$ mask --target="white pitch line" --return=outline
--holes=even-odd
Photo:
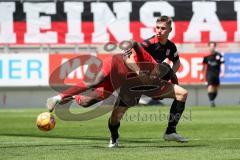
[[[58,141],[55,143],[56,142],[51,143],[47,142],[43,142],[31,141],[32,142],[28,141],[30,142],[22,141],[18,141],[10,142],[4,141],[0,141],[1,144],[24,144],[22,145],[27,144],[47,144],[45,145],[52,144],[67,143],[77,143],[77,141],[75,140],[66,140],[68,141],[61,140],[63,141]],[[207,139],[204,138],[200,139],[202,138],[196,139],[198,138],[192,139],[189,138],[190,143],[192,141],[219,141],[234,140],[240,140],[240,137],[226,137],[224,138],[209,139],[205,138]],[[92,140],[85,140],[80,142],[83,144],[84,143],[87,143],[91,141]],[[148,140],[151,141],[156,141],[154,140]]]
[[[69,141],[58,141],[55,143],[56,142],[51,143],[47,142],[38,142],[30,141],[32,142],[28,141],[30,142],[22,141],[8,142],[0,141],[1,144],[47,144],[45,145],[49,144],[53,144],[64,143],[76,143],[76,141],[71,141],[67,140]],[[86,142],[85,140],[84,142]]]
[[[210,139],[206,139],[208,138],[204,139],[205,138],[202,139],[200,138],[199,140],[198,138],[194,139],[189,139],[189,141],[206,141],[210,140],[211,141],[216,140],[220,141],[231,140],[240,140],[240,137],[231,137],[233,138],[229,137],[224,137],[226,138],[222,138]]]

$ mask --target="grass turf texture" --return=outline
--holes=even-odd
[[[90,121],[74,122],[63,121],[57,118],[56,128],[49,132],[43,132],[37,129],[35,125],[35,121],[38,114],[47,110],[43,109],[0,109],[0,159],[27,159],[31,160],[44,159],[98,159],[111,159],[124,160],[128,159],[147,160],[145,159],[184,160],[188,159],[195,160],[204,160],[208,159],[231,160],[240,159],[240,122],[239,117],[240,107],[227,106],[225,107],[210,108],[208,107],[198,107],[186,108],[184,115],[178,127],[178,132],[190,139],[188,143],[167,142],[163,141],[162,136],[165,130],[167,123],[166,115],[168,115],[169,107],[136,107],[129,110],[127,116],[125,116],[121,124],[121,131],[120,148],[110,149],[106,147],[109,141],[109,134],[107,126],[107,121],[109,114]]]

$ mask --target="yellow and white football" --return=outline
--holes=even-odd
[[[52,130],[55,126],[56,123],[55,118],[51,113],[47,112],[42,112],[44,113],[39,114],[36,121],[36,124],[39,129],[43,131],[48,131]]]

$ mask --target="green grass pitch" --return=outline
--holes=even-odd
[[[205,107],[187,107],[178,127],[178,132],[183,135],[189,138],[190,142],[186,143],[168,142],[163,141],[162,136],[165,130],[167,123],[166,116],[169,111],[169,107],[135,107],[130,109],[124,118],[121,124],[120,135],[120,148],[110,149],[107,146],[109,139],[109,134],[107,126],[107,122],[109,114],[103,116],[89,121],[73,122],[63,121],[57,118],[56,128],[49,132],[43,132],[37,129],[35,125],[35,121],[38,114],[47,110],[43,109],[0,109],[0,159],[22,160],[26,159],[33,160],[54,159],[61,160],[72,159],[91,160],[95,159],[100,160],[114,159],[119,160],[144,160],[148,159],[179,160],[207,160],[211,159],[222,160],[233,160],[240,159],[240,107],[236,106],[229,106],[213,108]]]

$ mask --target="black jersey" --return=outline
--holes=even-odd
[[[203,64],[206,64],[207,66],[206,74],[209,75],[215,76],[219,76],[220,70],[221,67],[220,67],[223,62],[224,64],[224,59],[222,55],[218,52],[214,52],[214,53],[204,57],[203,62]]]
[[[174,43],[169,40],[168,40],[166,44],[162,45],[158,40],[156,36],[152,36],[151,38],[147,39],[142,42],[141,41],[141,45],[158,63],[162,63],[167,57],[170,61],[174,62],[178,60],[179,60],[179,58],[178,54],[177,49]]]

